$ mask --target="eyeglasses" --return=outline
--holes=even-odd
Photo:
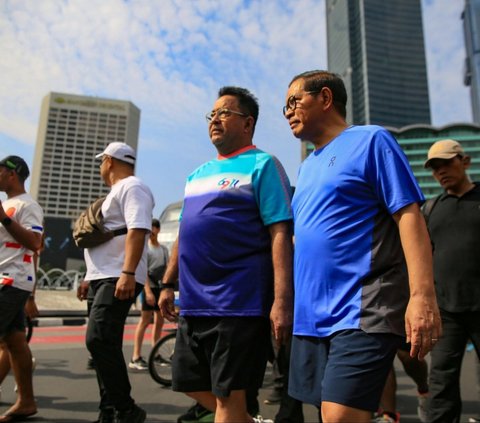
[[[234,114],[241,116],[246,117],[250,116],[246,114],[241,112],[236,111],[226,108],[220,108],[220,109],[212,111],[208,113],[207,113],[205,117],[208,123],[211,123],[217,116],[219,120],[224,121],[233,114]]]
[[[294,111],[297,107],[297,103],[301,101],[303,99],[303,95],[301,98],[297,98],[295,95],[291,95],[287,100],[287,104],[283,107],[282,112],[283,110],[283,115],[286,116],[287,112],[292,111]],[[317,94],[322,91],[320,90],[322,89],[318,90],[310,91],[305,91],[304,94]]]

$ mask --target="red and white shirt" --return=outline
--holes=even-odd
[[[0,284],[12,286],[30,292],[34,289],[35,275],[33,259],[34,252],[26,248],[15,240],[10,234],[4,226],[0,222]],[[25,228],[34,232],[42,234],[43,230],[43,211],[37,202],[28,194],[25,193],[2,201],[2,205],[8,217],[15,221]]]

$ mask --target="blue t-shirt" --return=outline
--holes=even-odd
[[[376,126],[354,126],[348,128],[324,147],[313,152],[301,166],[293,201],[295,241],[294,272],[295,291],[294,330],[295,335],[323,337],[344,329],[361,329],[367,332],[404,334],[404,315],[409,295],[408,281],[404,257],[397,226],[391,215],[407,205],[425,200],[410,168],[408,161],[395,139],[383,128]]]
[[[188,177],[179,232],[179,267],[180,311],[182,316],[268,316],[273,298],[273,274],[271,254],[271,239],[268,226],[275,223],[292,219],[291,204],[291,187],[282,165],[272,156],[252,146],[240,150],[232,155],[210,161],[201,166]]]

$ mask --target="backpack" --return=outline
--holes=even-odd
[[[91,248],[102,244],[112,239],[113,237],[127,233],[127,228],[122,228],[111,231],[106,229],[104,226],[103,217],[101,209],[106,197],[105,195],[96,200],[83,212],[81,214],[74,224],[73,231],[73,238],[77,246],[81,248]]]
[[[436,204],[442,195],[443,194],[441,194],[437,196],[429,199],[425,201],[426,202],[422,205],[421,210],[425,219],[428,228],[429,219],[433,209]]]

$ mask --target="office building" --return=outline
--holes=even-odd
[[[464,71],[464,84],[470,87],[473,121],[480,124],[480,0],[465,0],[465,8],[462,15],[466,52],[467,56],[465,60]]]
[[[421,0],[326,0],[328,63],[328,69],[340,75],[345,82],[348,96],[347,109],[347,122],[355,124],[375,124],[398,127],[419,123],[431,124],[421,7]]]
[[[42,264],[51,267],[70,268],[67,262],[70,257],[81,260],[84,255],[74,245],[71,235],[72,223],[93,200],[108,193],[109,189],[101,179],[99,171],[99,161],[95,159],[95,155],[103,151],[108,143],[115,141],[125,142],[137,150],[140,116],[140,111],[132,102],[51,92],[42,101],[30,189],[31,194],[37,200],[44,210],[46,235],[45,250],[42,256]]]

